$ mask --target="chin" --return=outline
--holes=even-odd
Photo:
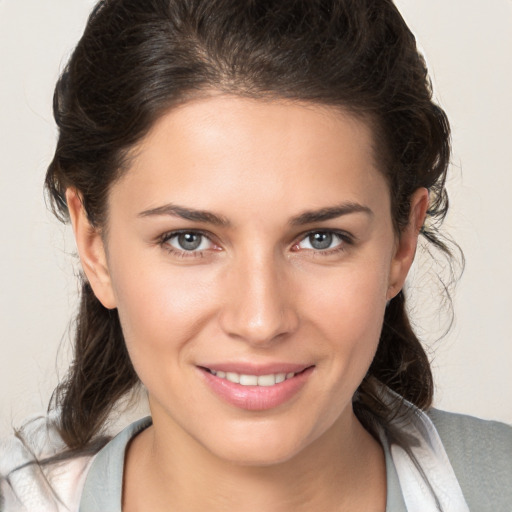
[[[208,439],[208,443],[202,444],[215,456],[236,465],[245,466],[262,467],[283,464],[295,459],[303,453],[325,434],[329,427],[321,428],[317,425],[307,425],[307,421],[298,422],[294,425],[289,422],[284,423],[266,420],[265,425],[258,423],[251,425],[237,425],[237,429],[229,429],[220,439],[213,436]]]
[[[217,449],[214,455],[225,460],[234,465],[249,467],[265,467],[283,464],[292,460],[302,451],[303,447],[296,445],[277,446],[273,444],[265,443],[251,444],[251,446],[242,446],[230,444],[231,445],[221,452]]]

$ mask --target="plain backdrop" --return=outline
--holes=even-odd
[[[449,114],[453,130],[453,162],[449,181],[452,209],[445,227],[459,243],[467,256],[466,270],[454,296],[456,320],[449,334],[439,340],[446,307],[440,304],[432,276],[425,272],[421,252],[409,289],[413,297],[414,319],[432,357],[436,380],[436,407],[512,422],[512,206],[512,65],[512,0],[398,0],[398,6],[417,37],[432,74],[436,99]],[[44,412],[51,393],[70,358],[68,326],[76,302],[76,260],[69,228],[59,225],[45,207],[42,184],[46,166],[50,162],[57,136],[51,112],[53,86],[85,24],[94,0],[0,0],[0,435],[30,415]]]

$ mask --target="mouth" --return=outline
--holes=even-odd
[[[249,367],[237,368],[219,365],[216,369],[202,366],[198,367],[208,388],[221,400],[237,408],[252,411],[261,411],[273,409],[296,399],[302,389],[307,383],[314,371],[315,366],[285,365],[279,365],[272,368],[267,367],[253,368]]]

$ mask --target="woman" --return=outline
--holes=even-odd
[[[72,223],[84,273],[81,304],[76,326],[75,360],[67,378],[56,391],[52,420],[22,432],[19,460],[4,477],[2,488],[5,510],[187,510],[236,508],[243,510],[506,510],[510,499],[512,433],[508,426],[430,411],[433,386],[428,360],[408,320],[402,288],[414,256],[420,233],[439,250],[450,253],[433,228],[446,215],[445,179],[449,156],[449,129],[445,114],[433,101],[425,67],[410,32],[391,1],[269,2],[162,0],[113,0],[99,3],[55,91],[55,115],[61,134],[45,181],[57,215]],[[147,391],[152,417],[135,423],[101,449],[101,432],[114,405],[140,382]]]

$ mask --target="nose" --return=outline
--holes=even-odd
[[[254,256],[250,258],[246,258],[231,267],[225,283],[226,287],[225,299],[220,316],[221,329],[231,337],[239,339],[256,346],[265,346],[285,337],[295,331],[299,323],[299,317],[295,306],[293,288],[291,281],[286,275],[285,262],[278,263],[273,256]]]

